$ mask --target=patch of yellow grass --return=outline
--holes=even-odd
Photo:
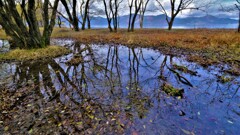
[[[4,54],[0,54],[0,61],[9,60],[23,61],[34,60],[43,59],[52,58],[66,54],[70,52],[68,49],[60,46],[49,46],[45,48],[35,49],[28,50],[22,49],[16,49]]]

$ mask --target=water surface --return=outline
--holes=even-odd
[[[71,54],[54,59],[34,62],[8,63],[1,63],[0,68],[0,88],[2,88],[2,93],[12,93],[7,97],[1,96],[1,100],[7,103],[12,102],[2,99],[5,98],[12,99],[13,105],[4,110],[0,110],[1,114],[0,133],[6,132],[15,133],[79,133],[93,134],[97,133],[104,134],[173,134],[240,134],[240,94],[239,89],[240,83],[240,77],[236,76],[231,76],[221,72],[219,68],[213,66],[206,69],[194,63],[190,63],[181,58],[161,54],[159,51],[143,48],[129,48],[124,46],[104,45],[85,45],[69,40],[54,40],[55,44],[60,44],[74,50]],[[184,90],[183,97],[176,97],[166,94],[163,90],[163,85],[170,85],[175,88]],[[175,69],[174,65],[185,66],[195,74],[187,73]],[[231,82],[223,82],[219,79],[222,76],[231,77]],[[6,126],[11,128],[4,132]],[[190,84],[186,84],[183,80],[187,80]]]

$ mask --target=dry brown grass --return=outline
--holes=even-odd
[[[150,47],[160,49],[164,52],[169,54],[179,55],[184,54],[188,54],[188,59],[199,63],[205,65],[216,63],[225,62],[230,63],[239,64],[240,60],[240,34],[235,32],[234,30],[215,29],[213,30],[206,29],[186,30],[176,30],[170,31],[159,29],[138,29],[134,32],[128,33],[126,29],[121,29],[116,33],[111,33],[106,29],[87,30],[78,32],[74,32],[73,30],[65,28],[60,29],[58,28],[54,30],[52,37],[57,38],[72,38],[77,40],[83,43],[102,43],[121,44],[126,45],[132,47]]]
[[[187,56],[187,59],[192,61],[197,62],[203,65],[207,65],[217,63],[227,63],[234,67],[234,69],[240,69],[240,34],[234,30],[216,29],[207,29],[175,30],[169,31],[161,29],[138,29],[133,32],[129,33],[126,29],[121,29],[116,33],[111,33],[106,29],[100,29],[88,30],[77,32],[67,28],[55,28],[52,35],[53,38],[71,38],[87,44],[91,43],[114,44],[119,44],[126,45],[130,47],[149,47],[161,50],[164,54],[179,55],[183,55]],[[6,36],[2,30],[0,30],[0,38],[6,38]]]

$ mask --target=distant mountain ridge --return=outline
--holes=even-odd
[[[177,18],[175,19],[173,27],[176,28],[237,28],[238,20],[233,19],[229,18],[223,18],[210,15],[206,15],[206,16],[199,17],[195,17]],[[168,25],[166,20],[166,16],[162,14],[163,15],[149,16],[145,16],[144,19],[144,28],[166,28]],[[91,21],[91,24],[92,28],[106,28],[107,26],[107,22],[106,18],[100,17],[93,17]],[[128,23],[129,15],[124,15],[126,16],[120,16],[120,28],[127,28]],[[138,28],[139,28],[139,17],[137,17],[135,27]]]
[[[233,19],[227,18],[222,18],[210,15],[206,15],[207,16],[198,17],[175,18],[174,26],[176,27],[180,26],[185,27],[194,27],[209,28],[213,27],[214,28],[220,26],[224,28],[225,25],[227,29],[230,26],[234,27],[237,26],[238,21]],[[144,19],[144,27],[147,28],[162,28],[167,27],[166,15],[158,15],[156,16],[145,16]],[[94,17],[92,20],[92,26],[95,27],[99,26],[100,27],[107,26],[107,22],[105,18],[99,17]],[[125,15],[127,16],[121,16],[120,19],[120,26],[121,28],[125,28],[127,27],[129,15]],[[139,19],[137,16],[136,25],[134,26],[139,27]]]

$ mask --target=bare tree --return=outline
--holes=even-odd
[[[122,0],[103,0],[104,5],[105,9],[105,13],[107,18],[108,23],[108,27],[110,31],[113,31],[111,24],[112,22],[113,24],[114,30],[116,33],[118,26],[118,22],[119,22],[118,18],[118,14],[120,6],[120,4],[124,1]]]
[[[92,1],[91,0],[87,9],[87,23],[88,29],[91,29],[91,11],[89,10],[91,10],[90,6],[91,8],[94,2],[93,0]]]
[[[200,8],[200,6],[197,6],[193,4],[197,1],[195,0],[169,0],[170,4],[170,14],[167,10],[165,6],[164,8],[163,1],[161,0],[156,0],[160,7],[161,12],[163,12],[165,14],[167,23],[168,23],[168,30],[171,30],[175,19],[176,17],[181,11],[186,10],[199,10]]]
[[[107,16],[108,27],[111,33],[113,30],[111,26],[111,22],[112,20],[111,16],[111,12],[110,12],[108,7],[107,4],[107,0],[103,0],[105,10],[106,18]],[[110,5],[111,5],[111,4],[110,3]]]
[[[89,18],[88,17],[89,10],[90,0],[86,0],[86,3],[85,0],[82,0],[82,5],[81,3],[80,10],[85,12],[81,12],[82,18],[82,30],[85,30],[86,20],[87,22]]]
[[[147,6],[150,0],[141,0],[143,1],[142,4],[142,5],[139,12],[140,12],[139,17],[140,28],[143,28],[143,24],[145,12],[146,12]]]
[[[110,9],[112,13],[113,22],[114,30],[116,33],[118,26],[118,13],[120,5],[123,1],[124,0],[110,0],[111,5],[110,8]]]
[[[49,4],[50,6],[50,0],[44,0],[43,2],[42,13],[43,22],[44,24],[43,31],[41,34],[39,27],[36,14],[36,1],[34,0],[22,0],[20,1],[22,13],[22,17],[21,15],[17,10],[17,1],[13,0],[0,0],[0,24],[3,28],[8,36],[10,36],[13,43],[11,47],[27,48],[40,48],[45,47],[50,44],[50,37],[52,33],[54,25],[55,25],[55,21],[59,0],[55,0],[53,1],[53,5],[50,12]]]
[[[95,17],[100,16],[104,16],[105,14],[105,9],[104,7],[103,9],[104,5],[100,6],[99,5],[103,4],[103,0],[91,0],[88,7],[87,17],[87,21],[88,29],[91,29],[91,22]]]
[[[220,11],[229,12],[237,12],[238,14],[238,30],[237,30],[240,34],[240,0],[234,0],[237,2],[233,4],[235,5],[229,6],[225,6],[221,4],[221,6]]]
[[[129,32],[131,31],[132,32],[134,31],[134,27],[136,19],[137,16],[143,3],[143,0],[130,0],[128,4],[129,4],[129,13],[130,11],[129,16],[128,31]],[[134,6],[134,13],[132,17],[132,12]]]
[[[59,14],[69,22],[73,26],[75,31],[79,31],[79,26],[78,24],[79,20],[77,14],[77,8],[76,10],[77,6],[77,0],[68,1],[64,0],[61,0],[61,4],[62,3],[64,7],[68,17],[66,17],[63,13],[59,12],[57,13]],[[72,2],[72,4],[69,3]],[[72,14],[71,12],[72,9]]]
[[[238,21],[238,31],[240,34],[240,0],[236,0],[237,3],[235,5],[238,11],[239,16]]]

